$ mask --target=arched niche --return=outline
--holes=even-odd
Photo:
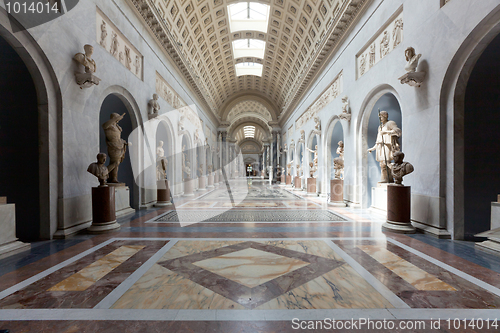
[[[40,179],[39,172],[41,168],[39,150],[39,122],[37,89],[29,71],[24,62],[14,49],[8,44],[6,40],[0,37],[0,146],[2,161],[0,165],[0,196],[6,196],[9,203],[16,204],[16,235],[23,240],[37,240],[40,236],[40,224],[41,220],[40,211]]]
[[[464,238],[473,240],[476,234],[490,229],[491,213],[491,202],[497,202],[497,196],[500,192],[500,179],[497,175],[500,169],[500,120],[499,115],[500,103],[500,40],[500,33],[488,46],[478,60],[471,73],[465,90],[464,119],[464,171],[463,175],[464,189]]]
[[[196,165],[193,167],[196,169],[195,172],[196,177],[200,178],[200,177],[204,176],[204,170],[206,166],[204,165],[205,161],[204,154],[204,147],[201,142],[200,140],[196,145]]]
[[[344,142],[344,149],[346,149],[344,137],[344,132],[342,124],[337,117],[331,124],[327,133],[327,158],[326,160],[329,180],[335,179],[335,173],[333,160],[339,156],[337,153],[338,145],[340,141]]]
[[[117,124],[122,128],[121,139],[122,139],[129,143],[129,137],[134,129],[138,126],[138,120],[137,120],[130,104],[126,97],[117,93],[112,93],[105,97],[101,105],[99,117],[100,130],[100,151],[104,152],[109,155],[107,146],[105,132],[101,125],[110,119],[111,114],[116,113],[120,115],[125,114],[125,117]],[[127,146],[124,160],[120,163],[118,171],[118,180],[129,187],[129,194],[130,206],[135,209],[139,209],[140,193],[138,184],[139,178],[134,176],[132,163],[140,163],[140,161],[132,160],[130,156],[130,151]],[[108,155],[106,163],[109,166],[110,159]],[[138,166],[135,170],[141,170]]]
[[[304,170],[308,170],[307,173],[306,177],[309,178],[310,176],[309,170],[310,170],[315,167],[313,163],[313,165],[311,169],[310,162],[314,163],[314,152],[316,148],[317,145],[319,150],[319,143],[318,136],[318,135],[313,132],[311,132],[309,137],[307,141],[307,148],[309,148],[305,150],[306,157],[307,157],[305,161],[306,165]],[[319,170],[318,170],[317,171],[314,175],[315,177],[319,174]],[[319,165],[318,164],[318,169],[319,169]]]
[[[291,164],[290,173],[293,177],[296,175],[295,169],[295,165],[297,161],[295,161],[296,154],[295,152],[295,148],[294,146],[290,146],[289,149],[289,159],[287,163],[287,164],[289,163]]]
[[[380,124],[378,110],[383,111],[387,111],[389,115],[389,120],[396,122],[397,126],[403,131],[403,135],[399,139],[401,150],[403,150],[402,142],[403,142],[404,129],[402,127],[402,113],[400,104],[395,94],[389,89],[382,89],[371,101],[368,106],[363,118],[362,129],[361,133],[362,137],[362,149],[361,154],[366,154],[366,159],[362,160],[363,165],[362,169],[365,173],[363,176],[364,181],[362,182],[364,198],[362,205],[365,209],[372,204],[372,188],[376,187],[381,178],[381,173],[380,162],[376,160],[376,156],[375,152],[370,153],[366,153],[367,149],[375,145]],[[386,161],[389,163],[392,161]]]
[[[175,148],[175,144],[173,139],[172,130],[169,125],[166,121],[162,120],[158,125],[156,133],[156,148],[158,148],[159,142],[162,141],[163,143],[163,147],[165,156],[168,162],[167,169],[167,179],[172,183],[174,179],[175,169],[175,161],[174,156]]]

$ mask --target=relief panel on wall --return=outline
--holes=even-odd
[[[399,45],[403,42],[403,14],[402,9],[397,12],[394,19],[393,17],[384,27],[379,34],[376,35],[371,41],[357,56],[356,62],[357,66],[357,78],[359,78],[365,74],[380,61],[391,52]]]
[[[331,102],[339,96],[343,91],[343,74],[344,73],[340,72],[330,85],[316,100],[298,119],[296,122],[296,130],[300,129],[303,125],[313,118],[325,107]]]
[[[140,79],[143,80],[143,56],[126,38],[117,28],[102,12],[99,8],[97,8],[96,17],[97,36],[96,37],[97,43],[101,46],[131,72]]]

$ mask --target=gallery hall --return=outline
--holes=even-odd
[[[500,3],[496,0],[0,0],[0,333],[35,332],[225,332],[500,332]]]

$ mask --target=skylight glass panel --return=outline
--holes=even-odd
[[[270,6],[254,2],[239,2],[241,3],[232,4],[228,6],[229,13],[230,29],[233,32],[244,30],[251,30],[260,31],[266,33],[268,28]]]
[[[255,134],[255,127],[253,126],[245,126],[244,129],[245,138],[254,138]]]
[[[233,42],[233,53],[235,59],[246,57],[254,57],[264,59],[265,49],[266,43],[263,41],[255,39],[240,39]]]
[[[262,76],[263,69],[263,65],[261,64],[256,63],[252,62],[247,62],[243,63],[240,63],[235,65],[236,72],[236,76],[249,75]]]

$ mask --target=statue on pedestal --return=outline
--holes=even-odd
[[[104,165],[107,158],[107,155],[103,153],[99,153],[97,156],[97,162],[90,164],[87,170],[88,172],[92,174],[98,178],[100,184],[99,187],[103,187],[107,186],[106,182],[109,176],[108,169],[105,165]]]
[[[183,145],[182,152],[182,164],[183,176],[183,180],[186,179],[191,179],[191,174],[190,163],[191,162],[187,161],[186,150],[185,152],[186,147],[187,146]],[[187,176],[188,177],[184,177],[184,175],[185,173]]]
[[[151,112],[148,115],[149,119],[151,119],[157,117],[159,113],[161,107],[158,101],[159,97],[157,94],[153,94],[153,99],[151,99],[148,103]]]
[[[198,170],[198,171],[200,175],[201,178],[203,175],[203,164],[200,164]]]
[[[344,173],[344,145],[343,141],[339,141],[337,150],[336,152],[339,156],[333,159],[334,165],[335,175],[335,179],[343,179]]]
[[[288,163],[290,164],[287,164],[287,175],[290,176],[291,176],[291,169],[292,163]]]
[[[72,58],[84,67],[85,73],[75,72],[76,80],[78,85],[80,85],[80,88],[88,88],[94,85],[98,85],[101,80],[93,74],[96,72],[97,68],[95,61],[91,58],[94,50],[92,45],[86,44],[84,48],[85,53],[78,53]]]
[[[368,149],[368,152],[376,151],[376,160],[380,163],[381,173],[381,178],[380,183],[388,183],[392,182],[392,176],[389,175],[388,165],[394,158],[394,153],[400,150],[399,139],[402,133],[395,122],[388,120],[388,113],[385,111],[380,111],[379,114],[380,124],[375,145],[372,148]]]
[[[168,164],[168,161],[164,154],[164,150],[163,147],[164,143],[163,141],[159,141],[157,149],[157,180],[163,180],[167,178],[166,175],[167,168]]]
[[[102,125],[105,133],[106,138],[106,142],[108,149],[108,155],[110,158],[110,164],[108,165],[109,179],[110,177],[109,183],[119,183],[118,178],[117,180],[119,166],[123,161],[125,157],[127,142],[121,138],[122,128],[118,124],[119,121],[122,120],[125,115],[125,113],[120,116],[120,115],[116,113],[112,113],[109,120]]]
[[[391,168],[394,179],[395,184],[400,185],[402,185],[403,177],[413,172],[415,170],[414,169],[413,165],[408,162],[403,162],[405,155],[402,151],[398,151],[394,153],[394,163],[391,164]]]
[[[427,72],[416,72],[419,62],[420,57],[423,55],[419,54],[417,55],[413,47],[408,47],[405,51],[405,56],[407,63],[406,67],[405,65],[406,74],[399,78],[402,84],[407,84],[414,87],[420,87],[424,80]]]
[[[349,104],[349,100],[347,96],[344,96],[342,99],[342,104],[343,102],[342,108],[342,112],[339,116],[339,119],[350,121],[352,116],[350,110]]]
[[[319,167],[318,166],[318,147],[319,146],[315,145],[315,150],[312,150],[307,147],[305,148],[312,153],[314,153],[314,157],[313,160],[315,168]]]

